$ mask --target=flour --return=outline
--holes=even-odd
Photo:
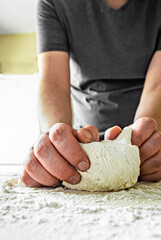
[[[125,189],[134,186],[136,183],[139,175],[140,169],[140,160],[139,151],[138,147],[131,144],[131,137],[132,129],[126,126],[121,133],[115,140],[105,140],[101,142],[94,142],[86,144],[80,143],[81,146],[87,155],[90,161],[90,168],[85,172],[78,171],[81,175],[82,178],[79,184],[73,185],[63,181],[63,185],[71,189],[93,191],[112,191],[112,190],[116,191],[121,189]]]
[[[145,239],[150,240],[156,240],[161,239],[161,182],[155,183],[138,183],[133,187],[128,189],[115,192],[99,192],[75,191],[70,189],[45,187],[41,188],[36,188],[26,187],[18,182],[18,175],[7,174],[0,177],[0,239],[5,240],[13,239],[20,240],[39,240],[43,239],[48,240],[55,239],[64,240],[78,240],[87,239],[108,240],[106,239],[115,240],[121,239],[128,240],[141,240]]]

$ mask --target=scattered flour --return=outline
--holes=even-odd
[[[48,240],[54,239],[63,240],[80,240],[87,239],[108,240],[106,239],[115,240],[121,239],[128,240],[141,240],[145,239],[150,240],[154,240],[161,239],[161,182],[157,183],[138,183],[133,187],[126,190],[121,190],[117,192],[97,192],[77,191],[61,188],[34,188],[26,187],[18,181],[18,175],[7,175],[5,176],[0,176],[0,239],[5,240],[13,239],[18,240],[39,240],[43,239]]]

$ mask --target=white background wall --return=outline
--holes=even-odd
[[[0,164],[22,163],[29,148],[34,142],[36,140],[39,133],[37,115],[36,104],[37,86],[38,80],[37,75],[23,75],[0,75],[0,107],[1,111],[0,124],[0,144],[1,148],[0,153]],[[31,33],[36,31],[36,12],[37,0],[0,0],[0,34],[27,33]]]
[[[37,101],[38,79],[38,74],[30,75],[6,75],[0,74],[0,164],[21,164],[25,159],[27,153],[32,144],[35,142],[39,134],[39,131],[37,115]]]
[[[36,9],[37,1],[39,0],[0,0],[0,34],[4,34],[21,33],[31,33],[36,31],[35,23],[36,21]]]

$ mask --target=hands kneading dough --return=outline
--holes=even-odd
[[[126,127],[115,140],[105,140],[101,142],[94,142],[85,144],[81,143],[80,144],[83,149],[86,153],[90,161],[90,168],[86,172],[82,172],[78,171],[81,175],[82,178],[79,184],[73,185],[63,181],[63,185],[70,189],[92,191],[115,191],[128,188],[133,186],[136,184],[138,177],[140,173],[140,163],[139,148],[136,146],[131,144],[131,140],[132,128]]]

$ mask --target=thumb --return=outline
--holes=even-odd
[[[112,127],[106,130],[104,136],[104,140],[114,140],[122,131],[122,130],[119,126],[115,126],[113,127]]]
[[[95,141],[99,141],[99,134],[98,130],[95,126],[89,125],[88,125],[83,128],[77,130],[76,136],[79,141],[83,143],[89,143]]]

